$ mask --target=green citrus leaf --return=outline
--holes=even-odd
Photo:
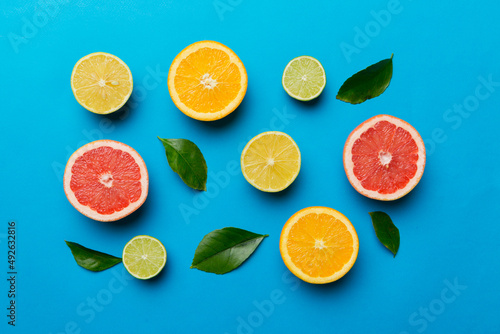
[[[108,254],[89,249],[77,243],[65,241],[72,253],[78,265],[88,270],[97,272],[102,271],[108,269],[121,262],[122,262],[122,259]]]
[[[377,237],[382,244],[386,247],[393,253],[395,258],[398,251],[400,243],[400,236],[398,228],[394,225],[389,215],[383,212],[378,211],[376,212],[371,212],[369,213],[371,217],[372,221]]]
[[[262,235],[250,232],[242,229],[231,227],[215,230],[206,235],[199,244],[195,252],[191,268],[195,268],[200,270],[217,274],[225,274],[239,267],[255,250],[267,235]]]
[[[377,63],[372,65],[348,78],[341,87],[337,95],[337,99],[354,104],[358,104],[378,96],[382,94],[389,85],[392,77],[393,67],[392,54],[391,58],[383,60]]]
[[[207,171],[207,166],[203,155],[198,147],[192,142],[186,139],[163,139],[159,137],[158,138],[164,146],[168,162],[173,171],[179,175],[186,185],[194,189],[206,191]]]

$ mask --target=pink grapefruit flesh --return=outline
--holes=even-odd
[[[89,218],[100,221],[115,221],[125,217],[140,207],[144,202],[148,193],[148,174],[145,163],[141,157],[133,148],[120,142],[109,140],[98,140],[85,145],[75,151],[69,159],[65,169],[64,180],[64,190],[69,201],[76,209]]]
[[[407,122],[389,115],[378,115],[364,122],[351,132],[344,147],[344,168],[349,181],[356,190],[363,195],[373,199],[388,201],[400,198],[407,194],[417,185],[421,178],[425,167],[426,158],[425,147],[422,139],[418,132]]]

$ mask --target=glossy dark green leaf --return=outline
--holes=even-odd
[[[355,74],[346,80],[339,90],[337,95],[337,99],[354,104],[358,104],[378,96],[382,94],[389,85],[392,77],[393,69],[393,60],[392,62],[393,55],[391,58],[380,61]]]
[[[389,215],[383,212],[378,211],[369,213],[371,217],[372,221],[377,237],[382,244],[386,247],[393,253],[395,257],[398,251],[400,243],[400,236],[398,228],[394,225]]]
[[[173,171],[179,175],[186,185],[194,189],[206,191],[207,171],[207,166],[204,158],[199,148],[192,142],[186,139],[163,139],[158,137],[164,146],[168,162]]]
[[[122,262],[122,259],[108,254],[89,249],[77,243],[66,241],[66,243],[70,249],[78,265],[88,270],[97,272],[102,271],[108,269],[121,262]]]
[[[215,230],[206,235],[199,244],[195,252],[191,268],[195,268],[200,270],[217,274],[225,274],[239,267],[255,250],[267,235],[262,235],[250,232],[242,229],[231,227]]]

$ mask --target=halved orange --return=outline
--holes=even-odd
[[[108,114],[118,110],[128,101],[133,89],[133,81],[131,72],[127,65],[119,58],[108,53],[101,52],[97,52],[88,55],[80,59],[74,66],[71,78],[71,86],[76,100],[85,108],[93,113],[102,114]]]
[[[352,267],[356,260],[359,248],[359,242],[357,234],[351,222],[341,213],[333,209],[325,207],[310,207],[299,211],[292,216],[283,227],[280,240],[280,250],[284,263],[294,275],[308,283],[321,284],[333,282],[344,276]]]
[[[240,104],[244,97],[247,87],[247,75],[244,65],[235,53],[228,47],[220,43],[212,41],[201,41],[188,46],[177,55],[170,68],[168,78],[168,84],[169,92],[174,103],[184,114],[197,120],[210,121],[221,119],[235,110]]]

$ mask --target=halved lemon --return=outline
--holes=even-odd
[[[309,207],[295,213],[286,223],[283,228],[280,239],[280,252],[285,264],[292,273],[299,278],[309,283],[320,284],[332,282],[344,276],[352,267],[356,260],[359,248],[359,242],[357,234],[351,222],[341,213],[333,209],[325,207]]]
[[[133,276],[139,279],[148,279],[154,277],[159,274],[165,265],[167,257],[166,251],[163,245],[158,239],[145,235],[140,235],[131,239],[124,247],[122,258],[123,263],[128,272]]]
[[[128,101],[133,89],[133,81],[131,72],[127,65],[119,58],[108,53],[100,52],[96,52],[88,55],[80,59],[73,68],[71,79],[71,85],[73,93],[77,101],[85,108],[93,113],[102,114],[108,114],[118,110]]]
[[[235,110],[242,101],[247,89],[247,75],[244,65],[235,53],[228,47],[220,43],[212,41],[201,41],[188,46],[177,55],[170,68],[168,78],[168,84],[169,92],[174,103],[184,114],[197,120],[210,121],[221,119]]]
[[[269,192],[276,192],[284,190],[295,180],[299,173],[301,165],[301,156],[299,148],[292,138],[286,133],[275,131],[261,133],[249,141],[243,150],[241,157],[241,166],[242,172],[247,181],[256,188],[262,191]]]

